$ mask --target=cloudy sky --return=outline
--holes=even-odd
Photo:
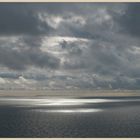
[[[42,89],[115,89],[140,89],[140,13],[140,3],[61,3],[23,3],[19,4],[13,3],[6,3],[8,4],[1,3],[0,6],[0,89],[15,89],[19,88],[26,89],[33,89],[37,88]]]

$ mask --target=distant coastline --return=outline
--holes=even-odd
[[[86,90],[77,89],[71,90],[66,90],[55,89],[51,90],[0,90],[0,97],[6,96],[10,97],[9,96],[13,97],[17,96],[18,98],[18,96],[23,97],[34,96],[32,97],[37,96],[84,96],[82,97],[90,96],[94,96],[92,97],[99,96],[140,96],[140,90],[90,90],[92,89]]]

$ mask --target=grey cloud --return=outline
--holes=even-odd
[[[20,46],[20,49],[25,48],[40,48],[40,45],[41,47],[43,37],[38,35],[39,36],[33,36],[29,35],[31,36],[27,35],[29,36],[25,35],[27,36],[23,36],[18,39],[18,44],[21,43],[23,44]]]
[[[140,71],[139,73],[140,66],[139,64],[140,60],[139,53],[140,55],[139,44],[140,42],[138,38],[140,34],[139,27],[140,16],[134,13],[139,13],[139,4],[101,3],[85,3],[73,3],[69,4],[63,3],[49,3],[45,4],[25,4],[21,5],[15,4],[9,6],[6,4],[0,4],[0,35],[6,36],[13,35],[20,35],[15,43],[8,41],[4,43],[1,39],[0,46],[0,64],[5,67],[15,70],[28,70],[28,67],[33,67],[40,68],[41,72],[37,72],[33,75],[24,75],[25,78],[30,79],[34,79],[38,82],[38,86],[50,86],[49,83],[54,83],[54,86],[65,88],[66,86],[70,87],[87,88],[111,88],[116,89],[120,88],[125,89],[138,89],[140,81]],[[78,39],[84,38],[88,41],[85,43],[81,41],[63,41],[57,46],[53,47],[53,39],[49,52],[50,53],[41,51],[42,40],[44,39],[44,35],[48,36],[49,32],[53,36],[70,37],[74,37]],[[55,29],[46,22],[51,16],[55,17],[60,16],[60,22]],[[53,76],[47,77],[47,72],[41,75],[39,75],[43,70],[43,68],[47,69],[47,68],[55,70]],[[38,14],[44,14],[48,15],[43,20],[39,19]],[[83,22],[81,25],[80,20],[74,20],[72,19],[79,16]],[[62,56],[64,63],[60,63],[61,56]],[[53,56],[51,53],[52,50],[56,51]],[[7,75],[7,78],[10,77],[17,77],[15,76]],[[62,75],[60,76],[57,74],[58,70]],[[3,79],[6,75],[0,74]],[[67,74],[63,76],[63,72],[67,72]]]
[[[75,56],[69,57],[69,61],[65,63],[64,62],[64,67],[69,70],[78,70],[81,72],[85,71],[85,73],[89,73],[89,75],[95,74],[100,75],[100,76],[102,80],[101,80],[97,78],[93,78],[94,83],[93,86],[90,82],[85,84],[87,88],[93,88],[98,87],[105,88],[109,88],[109,84],[110,85],[115,89],[119,88],[124,89],[133,89],[138,88],[138,82],[135,80],[137,75],[138,78],[140,74],[139,70],[140,66],[138,66],[140,59],[139,54],[133,54],[133,49],[131,50],[133,47],[131,43],[130,44],[131,40],[128,40],[128,42],[121,42],[117,43],[118,40],[111,42],[107,42],[99,40],[99,41],[96,40],[91,43],[87,44],[88,46],[86,50],[82,50],[82,55],[78,55],[78,57],[75,53]],[[104,77],[104,75],[111,77],[112,80],[105,80],[107,79],[102,77]],[[75,47],[79,47],[83,43],[80,43]],[[80,87],[82,87],[82,84],[79,79],[79,83],[81,83]],[[125,45],[128,44],[128,46]]]
[[[64,40],[61,42],[60,41],[60,46],[63,47],[61,48],[66,50],[70,53],[68,54],[72,56],[73,55],[81,55],[82,54],[82,50],[79,46],[80,43],[82,46],[82,41],[80,41],[70,42],[70,43]]]
[[[20,76],[20,74],[8,72],[1,72],[0,75],[1,78],[16,79]]]
[[[0,35],[14,35],[25,34],[29,35],[48,34],[52,29],[47,23],[40,21],[34,8],[32,8],[32,4],[30,7],[28,4],[7,4],[2,3],[4,4],[0,4]]]
[[[122,27],[122,31],[127,34],[127,33],[135,37],[139,37],[140,35],[140,26],[139,28],[140,22],[140,15],[137,13],[140,13],[140,4],[138,3],[130,3],[132,4],[128,4],[128,6],[125,11],[125,12],[121,17],[117,19],[120,24]]]
[[[44,68],[42,67],[46,67],[50,68],[55,69],[59,67],[59,59],[52,55],[51,54],[42,52],[38,50],[39,51],[34,50],[36,51],[29,51],[28,55],[29,59],[30,61],[31,59],[31,65],[33,61],[33,65],[35,65]]]
[[[105,4],[107,3],[100,3],[102,4],[97,3],[93,4],[89,3],[84,4],[80,3],[82,4],[73,4],[69,5],[63,4],[58,5],[57,13],[59,13],[59,5],[61,8],[61,13],[64,9],[64,11],[60,16],[64,19],[63,20],[56,31],[56,34],[58,34],[62,36],[70,36],[86,38],[93,39],[101,38],[104,39],[109,39],[104,36],[104,34],[108,34],[108,32],[115,32],[118,30],[118,26],[115,20],[114,19],[114,14],[111,13],[115,13],[115,16],[120,17],[121,15],[121,11],[128,4],[118,4],[114,5],[111,3]],[[80,22],[80,20],[76,21],[70,21],[73,17],[77,17],[79,16],[84,19],[85,24],[81,25]],[[64,8],[68,7],[68,11]],[[68,20],[69,18],[69,22],[65,22]]]
[[[101,11],[100,6],[96,9],[97,10],[92,16],[89,16],[89,13],[84,14],[83,18],[86,19],[86,24],[82,26],[77,27],[75,23],[65,23],[61,24],[59,29],[63,30],[66,35],[70,36],[88,38],[92,43],[87,45],[87,50],[82,50],[82,54],[77,55],[77,54],[70,55],[66,57],[70,60],[64,63],[64,68],[72,71],[75,70],[79,70],[79,72],[85,71],[87,73],[93,74],[97,74],[101,76],[105,75],[109,76],[113,79],[109,81],[105,79],[99,80],[97,78],[94,86],[90,85],[89,87],[94,87],[95,85],[101,87],[108,88],[110,83],[112,86],[112,88],[122,88],[131,89],[138,88],[138,82],[134,79],[136,79],[136,75],[139,76],[139,67],[140,69],[139,63],[140,59],[137,54],[132,53],[131,49],[135,46],[139,46],[140,41],[134,37],[139,36],[139,15],[137,14],[139,10],[139,4],[122,4],[121,8],[112,9],[107,6],[105,10],[110,18],[109,20],[105,20],[100,24],[94,20],[99,16],[95,16],[99,7]],[[69,47],[69,44],[65,43],[63,47],[65,48]],[[75,47],[82,45],[78,43]],[[123,74],[123,77],[119,76]],[[103,17],[100,18],[103,19]],[[89,9],[89,4],[88,7]]]
[[[0,51],[0,64],[2,64],[2,65],[7,67],[11,69],[18,70],[24,70],[28,67],[30,66],[34,66],[44,68],[48,68],[55,69],[59,67],[59,59],[52,55],[47,53],[42,52],[40,49],[30,49],[22,51],[13,50],[9,48],[4,47],[2,48],[1,46]]]

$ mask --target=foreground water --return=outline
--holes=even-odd
[[[62,137],[81,137],[79,138],[86,137],[140,137],[140,97],[66,97],[47,97],[42,97],[31,98],[8,97],[10,98],[4,97],[0,98],[0,137]]]

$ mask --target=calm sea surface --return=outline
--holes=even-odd
[[[66,97],[42,97],[27,98],[27,97],[22,98],[16,97],[0,97],[0,137],[45,137],[77,137],[81,138],[88,137],[140,137],[140,97]]]

